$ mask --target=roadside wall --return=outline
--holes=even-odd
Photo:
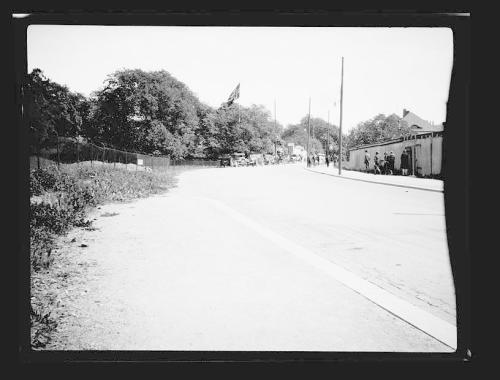
[[[416,159],[415,166],[417,175],[422,176],[437,176],[441,175],[442,167],[442,135],[437,136],[432,134],[419,136],[417,139],[405,140],[401,139],[381,144],[357,148],[350,151],[350,156],[347,168],[351,170],[365,171],[364,158],[366,149],[371,156],[370,169],[373,169],[373,158],[378,150],[380,158],[383,158],[385,152],[393,151],[395,155],[395,167],[398,172],[401,166],[400,158],[402,151],[406,148],[411,148],[416,154]]]

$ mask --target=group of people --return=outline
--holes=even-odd
[[[320,158],[318,154],[314,155],[315,154],[311,154],[307,159],[307,166],[315,166],[320,164]],[[333,164],[335,164],[337,160],[337,156],[335,154],[331,159],[328,154],[325,157],[325,162],[328,168],[331,162],[333,162]]]
[[[309,155],[307,159],[307,166],[314,166],[319,165],[320,161],[319,155],[315,155],[311,154],[313,155]]]
[[[379,152],[377,151],[373,159],[374,163],[372,164],[374,165],[373,169],[375,174],[382,174],[391,175],[395,173],[395,155],[393,151],[388,152],[384,152],[383,158],[379,157]],[[401,154],[401,162],[400,167],[402,175],[408,175],[409,163],[409,156],[405,148]],[[364,160],[366,172],[370,172],[370,165],[371,159],[370,155],[366,149],[365,152],[365,156]]]

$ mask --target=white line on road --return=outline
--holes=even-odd
[[[271,241],[317,268],[330,275],[343,284],[403,320],[452,348],[457,349],[457,332],[455,326],[395,296],[370,282],[359,277],[347,270],[317,255],[311,251],[281,236],[221,202],[214,199],[203,197],[195,197],[213,204],[235,220],[250,228]]]

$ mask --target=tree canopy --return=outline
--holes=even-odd
[[[114,73],[107,78],[104,88],[94,93],[95,100],[93,104],[91,121],[88,126],[87,135],[102,143],[126,150],[135,150],[147,153],[158,151],[163,154],[168,154],[175,158],[193,154],[196,150],[196,132],[199,126],[199,119],[203,107],[193,93],[182,83],[165,71],[145,72],[141,70],[122,70]]]
[[[76,93],[72,93],[67,87],[56,83],[46,78],[40,69],[34,69],[27,77],[25,83],[26,111],[30,121],[29,130],[30,142],[33,147],[39,147],[42,145],[46,145],[57,136],[71,137],[75,137],[81,133],[83,124],[87,118],[88,106],[87,100],[83,95]]]
[[[264,106],[256,105],[245,107],[235,103],[215,109],[201,102],[187,86],[165,71],[120,70],[108,76],[102,88],[95,92],[88,98],[46,78],[40,69],[35,69],[27,76],[25,85],[26,109],[30,122],[30,145],[39,147],[50,142],[56,136],[75,137],[80,136],[97,143],[120,149],[150,154],[158,153],[177,158],[201,157],[215,158],[222,154],[230,154],[235,152],[250,153],[273,153],[277,145],[291,142],[306,147],[308,119],[305,115],[298,124],[290,125],[285,129],[271,119],[271,114]],[[410,134],[410,127],[398,116],[380,114],[369,120],[359,123],[343,140],[343,151],[356,146],[381,142]],[[313,153],[326,152],[328,143],[332,147],[329,151],[338,155],[338,127],[314,116],[310,121],[311,134],[309,150]]]
[[[371,119],[360,123],[354,128],[349,131],[348,138],[348,147],[351,148],[362,145],[373,144],[409,135],[411,130],[405,121],[401,119],[398,115],[394,114],[387,116],[383,114],[379,114]]]
[[[327,150],[331,153],[338,154],[339,150],[338,137],[339,139],[339,128],[336,126],[320,118],[310,117],[310,134],[311,134],[309,142],[310,146],[310,151],[313,153],[325,153]],[[301,119],[300,124],[290,125],[283,131],[282,136],[283,140],[299,145],[305,148],[307,147],[307,139],[308,117],[307,115]],[[345,139],[343,139],[343,146],[346,147]],[[327,149],[328,143],[332,148]]]

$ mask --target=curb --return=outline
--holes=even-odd
[[[437,192],[443,193],[445,191],[443,190],[434,189],[423,187],[414,186],[408,185],[394,184],[390,183],[375,181],[360,179],[356,178],[344,177],[338,175],[327,173],[321,172],[314,170],[306,168],[304,169],[315,173],[331,176],[338,178],[351,180],[364,182],[369,183],[379,184],[397,187],[407,188],[426,191]]]

